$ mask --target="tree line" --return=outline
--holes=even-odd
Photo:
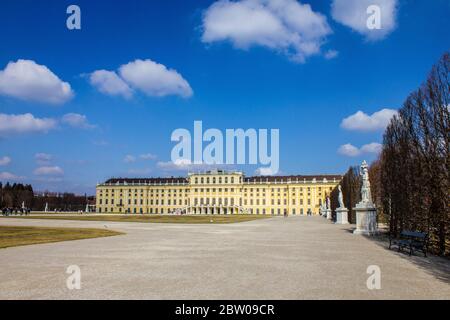
[[[433,67],[426,80],[420,87],[409,95],[396,115],[392,118],[383,135],[383,147],[379,158],[371,164],[369,172],[373,200],[378,209],[378,220],[388,224],[390,233],[397,236],[402,230],[414,230],[428,233],[430,238],[430,250],[439,255],[450,255],[450,124],[450,74],[450,55],[447,51]],[[357,169],[351,167],[344,176],[341,183],[346,205],[351,212],[348,219],[354,223],[354,213],[352,209],[359,200],[359,190],[361,183]],[[335,209],[337,201],[337,191],[333,191],[331,199]]]
[[[47,203],[49,211],[74,211],[85,210],[87,202],[93,203],[95,197],[86,197],[86,195],[76,195],[72,193],[55,193],[45,192],[41,194],[35,194],[31,185],[27,184],[14,183],[14,184],[7,183],[3,185],[0,181],[0,208],[21,208],[23,202],[26,208],[29,208],[33,211],[43,211]]]

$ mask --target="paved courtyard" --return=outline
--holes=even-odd
[[[385,243],[354,235],[350,232],[351,226],[336,226],[320,217],[275,217],[277,218],[225,225],[191,225],[50,220],[0,219],[0,225],[78,227],[88,227],[107,228],[124,232],[126,235],[112,237],[15,247],[0,250],[0,299],[417,299],[421,298],[450,299],[450,261],[439,258],[412,257],[387,250]],[[81,269],[82,289],[69,291],[66,286],[66,268],[70,265],[78,265]],[[365,284],[369,275],[365,272],[369,265],[378,265],[381,269],[381,290],[369,290]]]

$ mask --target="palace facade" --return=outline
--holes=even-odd
[[[257,214],[280,215],[287,214],[291,215],[318,214],[319,208],[331,192],[339,183],[342,176],[338,175],[253,176],[248,178],[240,171],[231,171],[213,170],[202,173],[189,173],[188,177],[154,178],[139,179],[135,178],[112,178],[101,184],[96,185],[96,212],[101,213],[137,213],[160,214],[178,213],[191,214]]]

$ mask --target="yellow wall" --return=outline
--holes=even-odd
[[[316,177],[312,176],[276,177],[257,177],[247,178],[240,172],[231,172],[213,171],[208,173],[196,174],[190,174],[184,183],[176,183],[170,178],[157,183],[129,181],[124,179],[110,183],[97,184],[96,211],[100,213],[172,213],[178,211],[193,214],[207,213],[212,214],[237,214],[241,213],[256,214],[270,214],[281,215],[286,211],[290,215],[307,214],[309,209],[314,214],[318,214],[320,205],[337,185],[341,176],[328,176],[327,181],[321,176]]]

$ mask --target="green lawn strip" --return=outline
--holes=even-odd
[[[251,221],[259,219],[269,218],[272,216],[256,215],[184,215],[180,216],[172,215],[133,215],[106,215],[102,216],[100,215],[90,216],[86,215],[68,216],[48,216],[44,215],[40,216],[39,215],[27,216],[11,216],[7,218],[41,219],[62,220],[102,221],[119,222],[133,222],[156,223],[173,223],[196,224],[219,223],[233,223]]]
[[[92,238],[113,236],[122,234],[124,233],[108,230],[89,228],[64,228],[42,227],[3,226],[0,226],[0,248],[4,248],[17,246],[64,241],[86,239]]]

